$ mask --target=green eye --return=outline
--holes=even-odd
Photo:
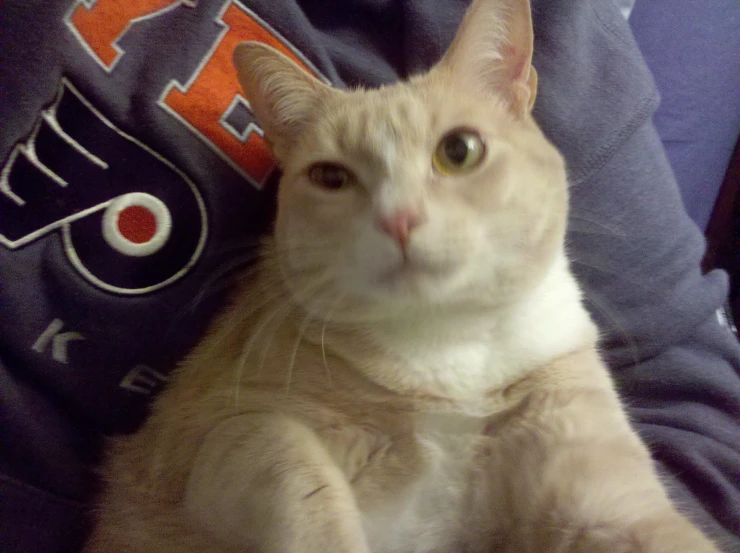
[[[327,190],[334,191],[341,189],[350,183],[352,179],[352,175],[350,171],[338,164],[322,162],[312,165],[309,169],[308,173],[309,179],[314,185]]]
[[[460,173],[473,169],[482,161],[485,151],[485,146],[482,139],[478,133],[470,130],[456,129],[446,134],[439,143],[434,153],[433,164],[438,173],[448,175]]]

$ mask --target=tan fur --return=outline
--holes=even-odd
[[[537,81],[531,61],[531,24],[527,0],[476,1],[447,56],[430,73],[380,90],[335,91],[314,80],[272,49],[251,43],[238,48],[235,59],[244,89],[284,170],[275,232],[258,266],[244,278],[230,306],[180,368],[139,433],[113,441],[104,468],[105,486],[87,553],[363,553],[367,552],[616,553],[717,553],[713,545],[673,508],[655,473],[648,452],[629,424],[596,347],[596,331],[583,307],[563,249],[568,193],[563,161],[530,117]],[[477,130],[487,143],[481,166],[454,177],[436,174],[430,160],[441,137],[456,126]],[[377,220],[400,209],[415,210],[420,221],[403,256]],[[326,161],[343,164],[354,175],[346,190],[326,191],[309,182],[309,166]]]

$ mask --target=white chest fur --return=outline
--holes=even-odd
[[[394,374],[380,373],[367,375],[390,388],[397,386],[448,398],[457,405],[458,414],[417,414],[416,419],[417,437],[424,447],[430,463],[419,475],[416,485],[393,501],[372,513],[364,513],[364,522],[373,552],[381,553],[415,553],[456,550],[469,541],[467,521],[471,515],[470,494],[474,490],[479,498],[494,494],[495,490],[478,490],[484,483],[476,480],[476,448],[483,439],[482,432],[486,418],[492,414],[487,392],[503,388],[529,372],[594,341],[596,330],[580,301],[580,292],[562,257],[536,291],[519,303],[498,313],[424,321],[420,324],[380,330],[376,338],[391,358],[397,360]]]
[[[581,293],[568,268],[566,259],[562,256],[553,266],[549,274],[531,294],[512,305],[476,313],[469,312],[442,314],[435,317],[420,317],[413,323],[398,321],[373,330],[374,339],[389,358],[397,360],[389,371],[383,372],[372,367],[368,371],[369,377],[392,389],[397,387],[449,398],[457,402],[466,413],[480,416],[485,410],[482,401],[486,391],[499,389],[520,378],[529,371],[542,366],[559,357],[595,341],[596,330],[581,302]]]
[[[468,541],[466,521],[470,507],[467,500],[472,486],[476,486],[473,469],[476,445],[480,443],[484,422],[484,418],[453,414],[421,414],[416,416],[417,436],[425,451],[426,466],[419,474],[416,483],[397,497],[371,512],[363,513],[363,521],[370,546],[374,553],[423,553],[437,551],[454,551],[461,544]]]

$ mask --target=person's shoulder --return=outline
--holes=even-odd
[[[567,159],[571,183],[577,184],[587,179],[644,123],[650,119],[659,102],[658,94],[650,72],[635,42],[625,18],[611,0],[597,0],[593,2],[573,2],[566,0],[534,0],[532,4],[535,29],[535,56],[534,61],[540,80],[534,114],[546,133]]]

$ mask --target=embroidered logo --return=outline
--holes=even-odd
[[[66,254],[74,268],[90,282],[107,291],[130,295],[151,292],[172,283],[186,274],[201,255],[207,237],[207,217],[203,198],[191,180],[169,161],[139,141],[123,132],[104,116],[65,78],[61,80],[60,90],[53,104],[41,113],[28,139],[14,147],[0,175],[0,244],[10,249],[18,249],[54,232],[61,233]]]

